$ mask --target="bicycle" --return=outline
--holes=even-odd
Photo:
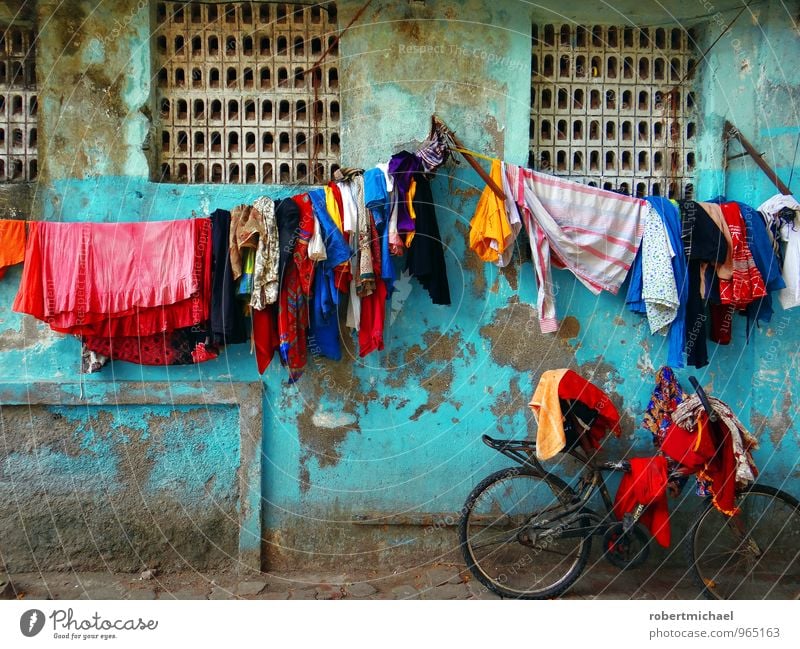
[[[596,455],[578,433],[580,423],[589,421],[596,412],[576,401],[562,404],[567,445],[564,450],[584,465],[576,489],[542,466],[536,456],[535,441],[495,439],[483,434],[484,443],[519,464],[491,474],[476,486],[467,498],[459,524],[459,539],[466,564],[474,576],[490,590],[505,598],[540,599],[560,597],[574,584],[587,565],[593,537],[602,536],[604,558],[622,570],[642,565],[648,558],[650,538],[638,521],[644,509],[641,505],[619,522],[614,516],[612,500],[605,482],[605,474],[631,471],[628,461],[596,462]],[[754,484],[736,493],[740,513],[730,518],[722,514],[706,498],[684,541],[689,568],[702,594],[709,599],[795,599],[800,597],[800,503],[790,494],[767,485]],[[689,378],[712,422],[717,418],[702,388],[693,376]],[[606,511],[598,513],[587,504],[598,491]],[[669,479],[687,475],[677,470]]]

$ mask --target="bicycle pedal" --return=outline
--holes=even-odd
[[[628,532],[635,524],[635,520],[633,515],[629,512],[624,514],[622,522],[623,526],[623,532]]]

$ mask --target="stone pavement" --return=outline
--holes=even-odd
[[[322,600],[343,599],[394,600],[404,599],[441,600],[500,599],[473,578],[462,564],[443,564],[439,563],[387,573],[329,574],[302,572],[268,573],[239,577],[233,571],[204,574],[194,572],[138,575],[106,573],[26,573],[9,575],[12,588],[5,597],[60,600],[73,599],[95,600],[114,599],[134,600],[195,599]],[[699,597],[697,589],[679,566],[671,567],[646,564],[639,568],[622,572],[593,556],[587,569],[563,599],[695,599]]]

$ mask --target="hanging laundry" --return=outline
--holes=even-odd
[[[9,267],[23,262],[25,253],[26,237],[25,232],[26,222],[22,220],[0,220],[0,279],[4,276],[6,271]]]
[[[381,277],[378,274],[375,278],[375,288],[370,294],[361,298],[361,307],[359,333],[359,356],[363,357],[374,351],[380,351],[384,349],[384,330],[387,289]],[[371,257],[378,268],[380,265],[380,241],[374,221],[368,213],[370,231]]]
[[[645,214],[652,208],[646,201],[614,193],[507,164],[507,173],[517,180],[512,185],[515,201],[522,209],[536,272],[538,291],[537,303],[541,332],[546,333],[558,330],[550,265],[551,248],[556,266],[567,268],[595,295],[604,290],[616,294],[626,277],[637,252],[643,232]]]
[[[731,235],[733,272],[730,279],[720,278],[719,285],[720,302],[724,305],[729,305],[735,309],[743,309],[756,299],[765,297],[767,293],[764,281],[756,266],[747,244],[747,232],[738,205],[734,203],[723,203],[720,208]]]
[[[296,381],[302,375],[307,359],[308,302],[313,279],[314,263],[308,256],[308,246],[313,225],[313,208],[308,194],[302,194],[289,199],[295,204],[298,215],[298,222],[291,260],[287,262],[282,282],[279,302],[278,317],[279,350],[282,364],[288,368],[291,382]]]
[[[394,184],[394,191],[392,197],[392,210],[397,209],[397,219],[396,234],[390,228],[390,244],[400,250],[410,243],[409,234],[413,238],[415,227],[411,212],[411,206],[408,195],[412,187],[414,175],[423,168],[421,159],[408,151],[403,151],[391,157],[388,168]]]
[[[322,234],[321,226],[316,216],[314,216],[314,227],[312,236],[308,250],[309,258],[316,262],[319,261],[323,261],[327,259],[327,254]]]
[[[785,250],[782,263],[782,275],[787,286],[778,293],[779,301],[784,309],[789,309],[800,305],[800,215],[800,204],[794,196],[778,194],[772,197],[758,207],[758,211],[765,215],[772,231],[779,231],[779,240],[785,242]],[[780,253],[780,245],[776,236],[776,245]]]
[[[682,201],[680,206],[684,252],[688,260],[688,293],[686,305],[686,342],[687,364],[702,367],[708,364],[707,343],[707,317],[708,292],[703,279],[708,268],[718,273],[717,267],[724,265],[729,258],[729,248],[723,231],[700,205],[693,201]],[[732,261],[729,275],[732,276]]]
[[[211,222],[209,218],[187,220],[131,223],[75,223],[41,222],[32,230],[26,249],[26,262],[13,309],[47,322],[53,330],[65,333],[105,337],[144,336],[196,325],[208,320],[211,288]]]
[[[406,271],[416,278],[429,294],[434,305],[451,305],[451,300],[443,245],[440,234],[429,180],[423,174],[417,174],[414,202],[415,211],[417,215],[415,244],[408,249],[406,264]]]
[[[773,312],[771,293],[785,288],[786,284],[781,273],[781,266],[772,247],[767,229],[763,220],[755,209],[743,203],[736,203],[739,208],[747,234],[746,240],[755,264],[764,281],[767,293],[765,297],[756,300],[747,306],[746,312],[749,320],[754,321],[770,322]]]
[[[279,279],[280,243],[274,203],[269,197],[261,197],[255,201],[252,209],[258,212],[264,228],[260,231],[254,260],[252,293],[249,305],[254,309],[264,309],[267,305],[277,303],[279,288]]]
[[[287,198],[281,200],[275,204],[275,216],[277,224],[279,245],[279,262],[278,271],[279,281],[282,287],[283,278],[287,267],[293,256],[295,246],[295,242],[298,235],[300,220],[300,211],[297,204],[293,198]]]
[[[147,336],[128,336],[111,338],[90,336],[83,337],[83,344],[89,351],[116,361],[125,361],[143,365],[160,366],[193,364],[217,358],[217,353],[207,348],[205,343],[207,332],[196,327],[189,327],[167,332],[163,332]]]
[[[529,405],[538,421],[536,453],[538,458],[542,460],[550,459],[563,450],[566,444],[561,400],[577,400],[597,412],[598,416],[588,433],[588,440],[594,448],[599,448],[601,442],[608,432],[613,432],[617,437],[621,434],[619,413],[607,395],[601,390],[572,370],[559,369],[545,371],[542,375]]]
[[[218,344],[231,344],[247,342],[246,322],[242,308],[236,299],[229,250],[229,242],[231,214],[228,210],[217,209],[210,215],[212,239],[212,283],[210,313],[210,326],[214,341]]]
[[[508,265],[504,256],[507,250],[512,249],[515,234],[510,225],[506,209],[506,201],[497,195],[491,187],[487,184],[480,197],[474,215],[470,223],[469,247],[484,261],[496,263],[501,266]],[[490,177],[498,187],[503,185],[503,170],[501,160],[493,159],[491,166]]]
[[[650,532],[653,537],[663,547],[669,547],[671,538],[666,486],[668,478],[666,459],[661,455],[647,458],[633,458],[629,460],[631,470],[623,475],[616,494],[613,510],[617,519],[622,520],[625,514],[634,510],[639,504],[644,505],[645,509],[639,520]]]
[[[667,334],[668,328],[676,317],[679,309],[679,296],[672,264],[672,260],[676,253],[670,242],[664,220],[654,208],[646,213],[644,232],[639,253],[642,255],[642,298],[644,302],[651,334]],[[678,254],[683,254],[682,249],[678,248]]]
[[[312,289],[313,303],[310,313],[309,344],[313,352],[334,360],[341,360],[341,348],[339,336],[338,308],[341,295],[335,283],[335,268],[349,260],[351,252],[348,244],[327,211],[324,191],[319,189],[308,192],[315,214],[320,224],[328,258],[319,263],[315,270]]]
[[[424,171],[430,173],[445,163],[449,155],[449,132],[445,126],[437,120],[434,120],[429,135],[416,151],[414,155],[420,159]]]
[[[264,222],[261,212],[247,205],[240,205],[231,210],[231,220],[229,234],[229,242],[232,273],[235,281],[243,274],[243,256],[246,249],[256,250],[260,236],[265,236]]]
[[[513,244],[522,228],[522,219],[520,215],[518,206],[514,200],[512,188],[512,181],[510,177],[514,173],[508,169],[506,163],[503,162],[501,170],[502,182],[502,186],[505,196],[504,206],[508,222],[511,229],[512,240],[506,247],[505,251],[500,255],[496,263],[500,267],[505,267],[510,264],[513,256],[514,245]]]
[[[395,273],[390,255],[391,253],[389,239],[389,222],[391,214],[391,205],[390,186],[387,166],[387,171],[377,167],[366,171],[364,175],[364,195],[366,207],[370,210],[380,238],[381,248],[381,256],[380,275],[386,285],[387,293],[390,297],[394,290]]]

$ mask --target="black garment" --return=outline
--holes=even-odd
[[[711,283],[716,281],[716,273],[710,272],[706,281],[707,295],[701,295],[701,267],[705,264],[724,264],[728,254],[728,244],[722,232],[713,220],[699,204],[693,201],[683,201],[679,203],[682,223],[682,238],[688,262],[688,292],[686,314],[686,342],[687,364],[699,368],[708,364],[708,358],[706,338],[708,337],[706,322],[708,321],[707,309]]]
[[[427,178],[421,174],[415,174],[416,188],[413,205],[416,217],[415,224],[415,235],[407,253],[406,270],[419,281],[422,286],[428,291],[433,303],[439,305],[450,305],[451,301],[443,247],[440,235],[430,184]]]
[[[300,213],[299,206],[290,198],[275,202],[275,216],[278,230],[279,240],[279,275],[281,288],[285,269],[293,255],[296,239],[299,231]]]
[[[247,338],[246,322],[241,304],[236,300],[235,286],[232,274],[229,249],[230,211],[218,209],[211,214],[212,246],[212,284],[210,314],[211,330],[215,344],[233,344],[246,342]]]

